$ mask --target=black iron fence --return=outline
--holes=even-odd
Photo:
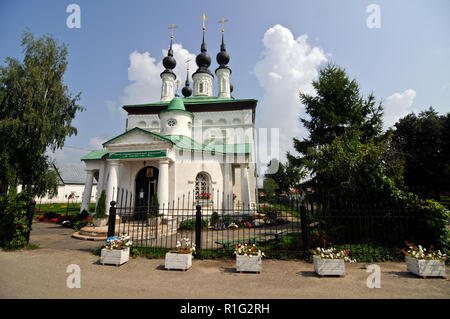
[[[311,195],[276,198],[267,202],[249,205],[236,202],[227,209],[217,203],[198,200],[187,196],[166,206],[136,205],[128,195],[119,199],[119,204],[111,203],[108,236],[129,234],[135,247],[175,248],[176,244],[184,238],[189,238],[191,242],[196,243],[197,249],[208,250],[228,249],[242,243],[255,244],[267,252],[284,252],[290,254],[302,254],[316,247],[334,246],[361,250],[365,254],[377,253],[380,247],[397,251],[405,246],[405,241],[426,245],[433,244],[433,235],[426,214],[419,210],[417,205],[405,205],[398,201],[380,201],[375,199],[347,200],[324,194],[319,197],[317,193]]]

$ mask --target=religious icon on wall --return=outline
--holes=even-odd
[[[154,175],[154,169],[152,168],[147,168],[146,173],[146,177],[153,177]]]

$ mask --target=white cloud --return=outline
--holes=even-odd
[[[156,58],[151,56],[149,52],[140,53],[136,51],[132,52],[129,57],[130,63],[128,70],[128,79],[133,82],[124,89],[125,95],[120,98],[121,105],[132,104],[140,104],[160,101],[161,91],[161,81],[160,74],[164,69],[162,64],[162,60],[167,54],[167,50],[162,50],[162,58],[157,63]],[[177,63],[174,72],[180,82],[178,91],[180,95],[186,79],[186,60],[191,58],[190,67],[190,76],[196,68],[195,61],[195,55],[182,47],[182,44],[174,43],[173,46],[174,57]],[[190,79],[192,88],[192,79]]]
[[[415,90],[408,89],[401,93],[395,93],[388,97],[385,101],[383,105],[384,111],[384,123],[385,129],[395,124],[398,119],[405,116],[412,111],[411,107],[414,101],[416,94]]]
[[[89,141],[89,146],[93,148],[94,149],[102,149],[103,147],[103,145],[102,145],[106,140],[106,139],[99,137],[91,137]]]
[[[304,34],[296,38],[289,29],[278,24],[266,31],[263,38],[264,49],[261,60],[256,63],[254,71],[260,85],[264,90],[264,94],[258,106],[258,114],[257,125],[261,128],[270,128],[275,127],[280,129],[280,160],[284,162],[286,150],[293,152],[292,142],[293,136],[300,137],[302,132],[299,121],[299,116],[304,107],[299,98],[299,92],[314,94],[312,82],[318,75],[318,70],[321,64],[327,61],[327,56],[321,48],[312,46],[307,42],[308,36]]]
[[[57,149],[54,153],[47,149],[46,155],[48,155],[51,159],[55,160],[56,166],[67,165],[84,166],[80,159],[90,151],[80,148],[66,146],[61,149]]]

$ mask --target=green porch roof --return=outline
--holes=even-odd
[[[100,149],[102,150],[96,150],[92,151],[81,158],[82,161],[87,160],[100,160],[106,155],[109,153],[108,150],[104,149]]]
[[[198,142],[189,137],[181,135],[173,135],[163,136],[138,127],[135,127],[103,143],[103,147],[125,136],[137,131],[143,133],[171,144],[177,149],[185,151],[198,152],[204,152],[222,154],[251,154],[251,144],[247,143],[211,145],[206,145]],[[100,159],[109,152],[104,148],[103,150],[93,151],[82,158],[82,160],[96,160]]]

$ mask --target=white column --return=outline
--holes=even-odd
[[[109,212],[110,202],[116,199],[118,185],[119,167],[120,163],[117,161],[109,161],[109,176],[106,187],[106,210],[109,215]]]
[[[81,207],[80,212],[84,210],[88,211],[89,212],[90,203],[92,191],[93,182],[94,174],[94,170],[88,170],[87,168],[86,173],[86,178],[85,187],[83,193],[82,203]]]
[[[169,161],[167,160],[161,160],[159,163],[158,187],[157,194],[158,192],[158,197],[160,208],[164,207],[165,208],[169,207],[168,206],[169,200]]]
[[[226,162],[222,165],[224,165],[224,175],[223,177],[224,183],[223,187],[224,191],[223,205],[225,210],[231,210],[229,211],[230,213],[233,208],[233,195],[232,174],[232,164]]]
[[[241,189],[242,203],[244,208],[248,208],[249,207],[250,199],[249,176],[248,178],[248,165],[246,164],[242,164],[240,165],[241,177]]]

